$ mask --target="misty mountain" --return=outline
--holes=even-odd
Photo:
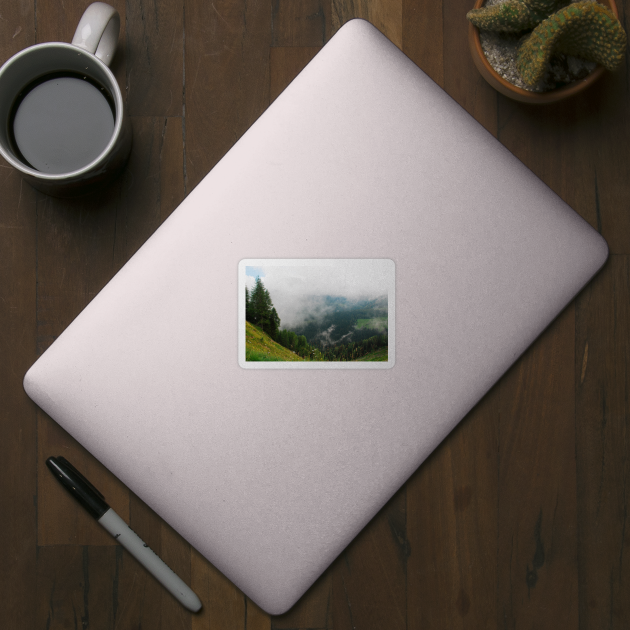
[[[316,346],[323,348],[341,343],[358,342],[373,336],[387,331],[387,322],[386,318],[388,314],[388,300],[387,295],[369,299],[350,299],[340,296],[324,295],[326,296],[308,296],[300,312],[300,322],[287,328],[299,335],[304,335],[311,346]],[[361,320],[361,326],[357,325]]]

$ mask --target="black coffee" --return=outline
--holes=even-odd
[[[84,167],[98,157],[106,147],[112,137],[114,129],[114,109],[111,97],[105,88],[80,75],[66,74],[43,77],[28,85],[19,96],[14,106],[11,129],[16,152],[23,161],[38,171],[53,174],[69,173]]]

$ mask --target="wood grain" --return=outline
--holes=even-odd
[[[242,3],[223,0],[211,3],[195,2],[185,6],[185,111],[186,191],[191,191],[269,105],[269,48],[271,41],[271,14],[268,3],[258,0]]]
[[[72,201],[54,200],[36,192],[0,160],[0,443],[6,445],[0,467],[0,590],[0,624],[15,630],[85,628],[127,630],[131,628],[259,630],[481,628],[537,628],[624,629],[630,626],[627,507],[630,323],[630,156],[630,63],[571,101],[539,108],[515,103],[495,93],[480,77],[468,55],[465,14],[472,4],[463,0],[218,0],[144,0],[128,3],[112,0],[122,17],[120,44],[112,68],[126,98],[134,132],[133,152],[124,174],[104,193]],[[371,21],[608,240],[612,256],[600,274],[479,404],[296,605],[286,615],[270,617],[247,598],[32,403],[20,385],[25,371],[136,251],[340,27],[355,16]],[[200,614],[191,616],[54,484],[43,462],[50,454],[65,454],[102,489],[114,507],[195,588],[205,605]],[[0,62],[35,42],[70,40],[87,3],[74,0],[0,0]],[[629,0],[618,2],[622,24],[627,21]]]
[[[198,595],[203,603],[203,607],[199,614],[195,615],[192,626],[193,630],[245,630],[247,626],[247,601],[243,593],[239,590],[223,575],[195,550],[193,550],[191,568],[191,587]]]
[[[333,573],[335,569],[330,568],[315,582],[295,605],[286,614],[271,616],[271,630],[312,629],[323,629],[332,628],[333,619],[332,602]]]
[[[275,100],[321,49],[320,47],[275,47],[270,49],[270,101]]]
[[[630,261],[628,256],[613,255],[600,274],[576,301],[576,355],[575,360],[578,520],[579,604],[580,628],[622,628],[630,626],[630,606],[629,599],[630,571],[627,559],[630,552],[630,529],[626,526],[630,500],[630,433],[628,429],[630,405],[627,393],[630,388],[630,372],[627,367],[630,354],[630,335],[628,329],[630,318]]]
[[[117,546],[115,540],[101,527],[97,526],[93,518],[75,502],[68,492],[64,490],[45,465],[46,459],[51,456],[64,456],[101,491],[110,505],[114,506],[120,516],[128,521],[129,513],[128,492],[126,487],[57,424],[39,409],[37,426],[38,438],[38,504],[38,546],[61,545],[84,545]]]
[[[324,45],[330,37],[331,21],[331,4],[325,0],[272,0],[272,36],[271,45],[282,47],[313,47]]]
[[[589,216],[591,223],[597,227],[607,241],[611,252],[621,254],[630,254],[630,214],[627,210],[630,206],[630,178],[628,178],[628,153],[625,149],[630,141],[629,102],[630,104],[630,64],[627,60],[618,73],[605,75],[600,81],[595,92],[589,96],[593,98],[595,114],[586,124],[589,131],[588,140],[588,149],[593,166],[590,176],[591,186],[594,190],[595,201]],[[625,5],[625,19],[627,22],[630,11],[627,3],[622,3],[622,12]]]
[[[67,630],[71,628],[86,628],[104,630],[113,628],[118,596],[116,569],[116,547],[107,547],[74,545],[53,546],[38,549],[38,569],[36,581],[33,585],[38,595],[35,608],[37,621],[31,628],[45,628],[49,630]]]
[[[443,1],[427,0],[403,0],[402,10],[403,14],[402,45],[403,52],[439,85],[444,88],[443,26]]]
[[[575,334],[574,307],[570,305],[502,379],[499,432],[499,463],[497,589],[498,622],[510,628],[574,628],[578,625],[576,460],[575,455],[575,387],[573,374]]]
[[[157,630],[190,630],[192,623],[192,614],[187,610],[150,575],[128,552],[122,552],[118,563],[117,576],[122,595],[119,599],[124,608],[117,620],[117,627],[124,628],[145,626]],[[190,584],[191,568],[191,547],[138,498],[133,493],[130,497],[130,516],[128,522],[141,539],[174,571],[188,584]]]
[[[593,90],[585,92],[572,99],[544,107],[542,117],[540,108],[511,101],[499,96],[498,122],[499,140],[606,238],[612,253],[627,253],[630,241],[628,213],[619,211],[630,203],[630,182],[624,174],[627,170],[627,153],[622,154],[622,146],[630,140],[630,130],[625,107],[620,104],[629,102],[626,82],[622,73],[605,75]],[[529,134],[527,142],[523,142],[523,133]]]
[[[401,630],[407,627],[406,570],[410,547],[406,531],[406,488],[403,487],[342,553],[332,567],[332,626],[337,630],[352,630],[356,628],[387,628],[391,630]]]
[[[444,83],[442,87],[479,122],[491,133],[496,137],[497,133],[497,103],[498,95],[482,78],[476,69],[470,55],[468,47],[467,30],[468,26],[464,16],[469,9],[471,4],[466,0],[444,0],[443,5],[443,53]]]
[[[51,0],[38,0],[33,2],[35,10],[34,19],[37,43],[52,42],[56,41],[63,42],[71,42],[80,19],[89,3],[79,2],[55,2]],[[125,29],[126,21],[126,3],[122,0],[111,0],[107,2],[119,12],[121,24],[118,44],[114,58],[110,66],[121,88],[122,94],[125,95],[126,51],[126,33]]]
[[[377,28],[402,50],[402,36],[403,32],[402,23],[403,4],[402,0],[332,0],[332,33],[336,32],[341,26],[351,19],[360,18],[367,20]]]
[[[37,357],[34,331],[36,327],[36,272],[37,264],[34,234],[36,230],[36,193],[21,180],[17,173],[0,159],[0,198],[13,203],[0,203],[0,441],[3,446],[0,467],[0,541],[0,591],[4,594],[0,598],[0,618],[13,620],[15,629],[33,628],[33,610],[29,603],[36,571],[37,513],[37,409],[25,395],[22,385],[23,375]]]
[[[35,609],[33,605],[33,584],[36,580],[37,562],[36,546],[37,540],[37,435],[36,408],[25,395],[22,386],[23,375],[36,358],[35,327],[36,280],[37,262],[34,236],[36,229],[36,194],[4,160],[0,158],[0,443],[3,447],[0,462],[0,573],[0,619],[8,620],[16,630],[26,630],[35,626]],[[35,43],[36,36],[33,3],[21,1],[2,5],[0,9],[0,64],[4,62],[22,48]]]
[[[408,630],[428,628],[484,628],[496,615],[498,491],[498,425],[501,388],[495,386],[407,482],[407,530],[411,551],[407,567]]]
[[[115,226],[109,253],[114,271],[118,271],[143,244],[179,204],[184,199],[182,120],[177,117],[131,117],[134,134],[134,146],[125,172],[119,181],[120,189],[117,193],[116,207],[114,212]]]
[[[183,0],[171,0],[167,2],[159,0],[137,0],[126,4],[126,38],[129,43],[125,51],[128,113],[132,116],[182,116],[183,104]]]

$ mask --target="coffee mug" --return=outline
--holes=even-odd
[[[0,154],[34,187],[47,194],[59,197],[69,197],[83,194],[109,182],[124,167],[130,151],[132,135],[130,122],[126,116],[122,94],[109,65],[116,49],[120,27],[120,17],[115,8],[97,1],[87,8],[80,21],[71,44],[57,42],[43,43],[26,48],[9,59],[0,69]]]

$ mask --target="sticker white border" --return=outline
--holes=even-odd
[[[238,266],[237,298],[238,318],[238,362],[241,368],[249,369],[391,369],[395,364],[395,262],[391,259],[242,259]],[[367,272],[378,275],[386,283],[388,298],[388,361],[354,361],[332,362],[320,361],[270,362],[246,361],[245,356],[246,346],[245,303],[246,267],[260,267],[265,266],[305,266],[334,266],[338,273],[341,266],[351,273]]]

